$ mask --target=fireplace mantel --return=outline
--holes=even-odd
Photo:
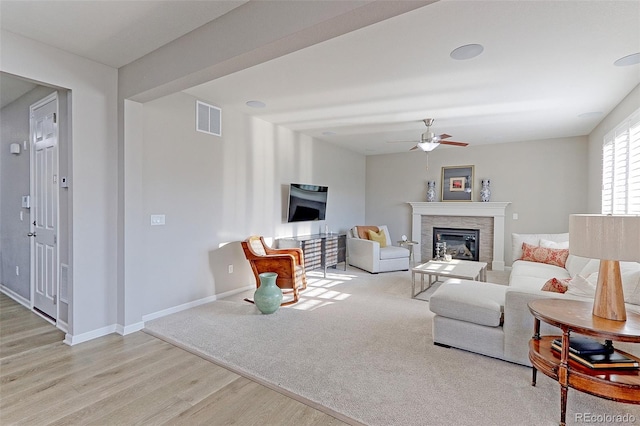
[[[493,250],[492,270],[504,270],[505,263],[504,260],[505,215],[506,209],[510,202],[408,202],[412,207],[413,211],[412,216],[412,241],[418,241],[421,245],[422,225],[422,216],[446,216],[469,217],[493,217],[494,221]],[[421,252],[420,247],[414,247],[414,255]]]

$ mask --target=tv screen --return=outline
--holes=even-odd
[[[328,187],[323,186],[300,184],[290,184],[288,212],[288,222],[297,222],[321,220],[325,220],[327,198],[328,192]]]

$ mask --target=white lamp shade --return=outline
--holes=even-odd
[[[640,215],[570,215],[569,224],[569,250],[572,255],[596,259],[627,261],[640,261]]]

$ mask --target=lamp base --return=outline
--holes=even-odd
[[[594,300],[593,315],[607,319],[617,321],[626,321],[626,311],[619,262],[616,260],[600,260],[599,272],[597,286]]]

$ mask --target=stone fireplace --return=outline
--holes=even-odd
[[[412,231],[411,240],[420,242],[418,246],[414,248],[414,255],[417,261],[425,262],[433,257],[433,227],[468,229],[479,229],[480,241],[478,246],[479,252],[479,261],[488,263],[492,270],[504,270],[505,224],[505,211],[510,202],[409,202],[413,209],[412,220]]]

